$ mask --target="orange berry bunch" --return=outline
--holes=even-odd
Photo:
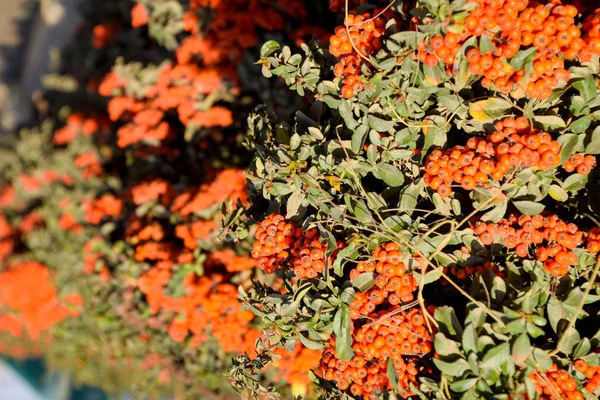
[[[588,175],[593,167],[596,165],[596,158],[592,155],[574,154],[563,164],[563,168],[568,172],[572,172],[577,171],[578,174],[583,175]]]
[[[554,215],[539,214],[532,216],[522,215],[517,217],[513,215],[506,219],[500,220],[497,224],[478,221],[472,227],[483,245],[491,245],[496,237],[502,238],[504,246],[509,249],[515,249],[516,254],[521,258],[528,258],[530,254],[530,248],[532,248],[537,260],[543,263],[545,269],[553,275],[559,277],[568,273],[569,266],[577,263],[578,259],[573,250],[583,243],[583,232],[574,224],[564,222]]]
[[[584,359],[579,359],[574,362],[574,366],[575,370],[583,374],[588,381],[585,386],[585,389],[592,394],[596,392],[600,386],[600,366],[593,366],[589,365]]]
[[[342,59],[334,66],[334,75],[338,77],[343,75],[343,85],[341,93],[344,98],[349,98],[353,96],[364,89],[364,85],[361,81],[360,77],[362,65],[365,63],[365,59],[379,50],[382,46],[381,38],[385,33],[386,18],[382,16],[375,18],[369,13],[363,13],[365,14],[355,15],[350,14],[345,21],[345,25],[337,27],[334,34],[330,39],[330,44],[329,51],[334,57]]]
[[[436,35],[430,39],[428,44],[424,41],[419,44],[417,48],[417,57],[419,61],[431,67],[436,66],[441,59],[449,68],[448,73],[452,73],[451,67],[454,63],[457,55],[462,46],[459,35],[449,32],[444,36]]]
[[[406,265],[401,261],[403,257],[400,253],[398,244],[391,242],[374,249],[372,260],[357,263],[357,267],[350,272],[350,278],[354,279],[364,272],[370,272],[374,273],[374,281],[375,285],[363,293],[357,292],[353,300],[350,305],[352,312],[352,318],[358,318],[372,314],[378,306],[385,302],[394,305],[410,302],[414,300],[413,292],[417,289],[416,281],[412,274],[406,272]]]
[[[293,244],[290,250],[293,269],[297,278],[302,279],[307,278],[312,279],[324,271],[326,263],[325,257],[325,253],[327,246],[317,240],[318,232],[315,228],[301,233],[304,233]]]
[[[586,248],[590,253],[595,254],[599,253],[600,251],[600,228],[596,227],[594,227],[588,232]]]
[[[440,60],[446,65],[448,74],[452,75],[454,62],[461,47],[471,37],[487,36],[496,49],[482,54],[478,48],[472,48],[465,54],[470,73],[483,76],[481,83],[486,89],[494,85],[501,93],[510,93],[520,88],[526,92],[530,97],[544,99],[549,97],[554,87],[570,79],[570,72],[565,68],[564,59],[573,60],[578,57],[584,61],[589,61],[593,53],[600,54],[600,13],[593,13],[584,24],[584,29],[590,32],[584,38],[580,29],[576,26],[574,18],[579,14],[578,9],[571,5],[562,5],[560,0],[555,0],[545,4],[523,0],[469,0],[479,5],[469,12],[463,23],[459,22],[461,33],[449,32],[445,36],[438,35],[431,37],[428,43],[422,42],[418,47],[417,58],[428,66],[436,66]],[[533,48],[537,50],[533,60],[533,71],[526,77],[524,69],[516,70],[508,63],[520,50]]]
[[[582,394],[577,389],[577,383],[566,370],[560,369],[554,363],[543,375],[537,372],[530,374],[529,378],[535,382],[535,390],[540,396],[540,400],[557,400],[561,399],[578,400],[583,400],[584,398]]]
[[[353,336],[353,349],[356,355],[349,361],[344,361],[337,359],[335,351],[335,339],[332,338],[330,343],[324,350],[317,373],[326,380],[334,381],[339,390],[349,390],[352,395],[376,399],[382,393],[393,388],[387,377],[387,361],[390,357],[398,374],[399,385],[406,390],[402,395],[406,397],[413,395],[409,388],[410,383],[416,383],[419,370],[417,366],[418,357],[432,352],[431,336],[424,325],[424,318],[419,309],[414,309],[409,312],[397,313],[398,309],[395,305],[390,308],[374,314],[375,322],[363,326],[357,330]]]
[[[328,247],[318,240],[318,230],[312,229],[305,231],[286,221],[282,215],[276,214],[271,214],[259,224],[255,234],[257,241],[253,244],[252,257],[258,260],[258,267],[268,273],[272,273],[280,267],[291,266],[297,278],[302,279],[306,278],[312,279],[324,271],[326,264],[325,253]],[[338,243],[338,250],[343,247],[343,243]]]
[[[495,124],[495,132],[489,134],[486,138],[474,137],[469,139],[466,146],[456,146],[446,150],[436,149],[426,158],[424,181],[442,197],[448,197],[452,192],[451,183],[460,184],[462,188],[469,191],[478,186],[484,186],[491,179],[498,181],[502,180],[512,167],[528,167],[535,166],[542,170],[546,170],[557,165],[560,161],[560,144],[552,139],[550,134],[536,129],[532,129],[527,119],[520,117],[515,119],[507,118]]]
[[[504,273],[500,271],[497,265],[489,261],[485,261],[483,265],[467,265],[463,267],[457,266],[447,267],[443,267],[443,272],[447,275],[451,275],[461,281],[464,281],[468,279],[473,277],[477,273],[483,274],[485,270],[490,269],[499,277],[504,277]],[[443,279],[440,284],[443,286],[447,286],[448,284],[447,280]]]
[[[471,72],[483,75],[482,86],[489,87],[494,84],[500,92],[507,93],[518,88],[524,75],[524,70],[515,71],[503,61],[502,57],[509,59],[515,56],[521,48],[528,48],[533,45],[537,50],[534,60],[534,68],[525,88],[528,95],[535,98],[547,98],[558,84],[570,80],[570,74],[564,67],[564,62],[559,55],[569,60],[575,59],[586,44],[580,37],[582,32],[575,26],[574,17],[579,13],[574,6],[562,6],[558,0],[545,5],[522,0],[506,2],[486,0],[476,0],[481,6],[471,11],[465,22],[466,33],[478,36],[487,34],[496,46],[496,52],[481,55],[476,49],[471,49],[467,55]]]
[[[283,266],[282,263],[288,260],[290,255],[289,250],[295,241],[302,236],[302,230],[292,224],[287,222],[283,216],[278,214],[271,214],[266,219],[259,223],[255,235],[257,240],[254,244],[251,254],[254,258],[258,259],[258,267],[268,273],[272,273],[278,268]]]
[[[600,54],[600,7],[591,14],[586,18],[583,24],[583,28],[586,34],[584,38],[588,48],[587,48],[584,56],[580,55],[580,59],[583,61],[590,61],[591,57],[591,53]]]

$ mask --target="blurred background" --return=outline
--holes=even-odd
[[[78,10],[79,0],[1,0],[0,5],[0,134],[3,140],[9,140],[9,133],[13,133],[32,118],[33,107],[42,87],[43,76],[62,47],[71,39],[74,28],[80,21]],[[66,373],[48,373],[40,359],[18,360],[6,358],[0,358],[0,400],[104,400],[109,398],[102,391],[88,387],[75,388]]]
[[[13,132],[31,117],[32,103],[42,86],[42,77],[52,63],[52,57],[57,58],[59,50],[68,42],[80,20],[78,10],[79,0],[1,0],[0,5],[0,133]]]

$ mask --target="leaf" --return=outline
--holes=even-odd
[[[512,349],[512,357],[514,362],[518,365],[523,364],[527,359],[531,351],[531,345],[529,337],[527,334],[522,334],[514,341]]]
[[[561,158],[560,163],[562,164],[566,162],[576,151],[577,146],[578,142],[578,135],[572,134],[566,134],[560,136],[557,141],[561,144],[561,153],[560,151]]]
[[[588,140],[586,140],[587,146],[586,144],[585,152],[588,154],[597,155],[595,154],[600,154],[600,126],[597,126],[591,134],[589,138],[589,142]]]
[[[276,51],[280,49],[280,45],[275,41],[274,40],[270,40],[265,43],[261,48],[260,53],[261,57],[267,57],[269,56]]]
[[[583,189],[586,185],[588,181],[588,175],[573,174],[566,179],[563,183],[563,189],[570,191],[577,191]]]
[[[545,207],[543,204],[531,201],[516,201],[512,203],[520,212],[526,215],[535,215],[539,214],[543,211]]]
[[[578,331],[574,328],[570,328],[564,332],[561,336],[561,340],[559,343],[558,349],[566,355],[570,355],[574,347],[579,343],[581,339]]]
[[[455,382],[451,384],[450,389],[454,392],[461,393],[465,392],[475,386],[478,381],[478,378],[470,378],[468,379],[460,380]]]
[[[363,148],[369,129],[367,125],[360,125],[355,130],[352,136],[351,143],[351,149],[353,153],[358,154]]]
[[[464,358],[460,358],[452,362],[443,361],[438,359],[433,359],[435,366],[444,374],[449,376],[456,377],[462,376],[465,372],[470,370],[468,362]]]
[[[438,331],[434,338],[434,346],[435,350],[439,355],[446,356],[457,356],[461,354],[461,352],[459,348],[458,343],[454,341],[449,339],[442,333]]]
[[[323,343],[312,340],[304,336],[303,334],[299,334],[300,341],[301,341],[304,346],[310,349],[316,350],[320,350],[324,347]]]
[[[486,221],[497,223],[501,219],[505,216],[507,209],[508,203],[507,199],[496,206],[493,206],[491,210],[481,216],[481,220]]]
[[[368,273],[364,273],[360,274],[357,278],[351,280],[352,285],[361,292],[364,292],[371,288],[374,284],[373,273],[367,272]]]
[[[546,130],[550,131],[566,127],[566,122],[561,118],[557,116],[549,115],[544,116],[533,116],[533,120],[538,123]]]
[[[457,338],[461,335],[463,331],[458,319],[455,313],[453,308],[448,306],[444,306],[436,308],[434,315],[435,320],[440,324],[439,328],[441,332],[450,337]]]
[[[298,212],[302,206],[302,201],[303,203],[304,198],[302,190],[295,190],[288,199],[286,205],[287,211],[286,215],[286,219],[290,219],[297,216]]]
[[[394,121],[389,121],[372,115],[368,115],[368,124],[370,128],[378,132],[386,132],[390,130],[394,127],[395,123]]]
[[[588,129],[591,124],[592,120],[591,116],[587,115],[586,115],[572,122],[569,126],[570,131],[573,133],[580,133],[584,132]]]
[[[352,339],[350,329],[351,322],[349,313],[346,306],[342,304],[341,308],[335,313],[333,324],[333,330],[336,336],[336,354],[339,359],[344,361],[348,361],[354,356],[354,352],[351,347],[352,343]]]
[[[404,176],[400,170],[393,166],[389,164],[385,163],[377,164],[377,172],[380,178],[387,184],[392,187],[396,187],[401,186],[404,182]]]
[[[462,343],[463,349],[467,354],[471,352],[477,352],[477,347],[478,335],[476,330],[474,324],[469,324],[465,329],[462,338]]]
[[[471,104],[469,111],[469,113],[475,120],[480,121],[488,120],[498,118],[503,116],[513,107],[508,101],[498,98],[490,98],[492,99],[482,100]]]
[[[568,193],[562,188],[559,186],[555,184],[554,184],[550,186],[548,194],[554,199],[557,201],[561,202],[565,202],[569,197]]]
[[[350,105],[348,101],[346,100],[342,100],[338,109],[339,112],[341,117],[343,118],[345,123],[348,128],[352,130],[356,128],[358,124],[358,122],[354,119]]]
[[[509,343],[503,343],[499,345],[494,347],[487,351],[482,360],[479,367],[486,369],[497,369],[509,359],[510,355],[510,347]]]
[[[482,35],[480,38],[479,48],[482,55],[496,51],[496,47],[491,40],[487,35]]]
[[[537,52],[537,48],[531,46],[531,48],[519,51],[510,61],[510,65],[516,70],[522,70],[526,64],[533,60]]]
[[[391,357],[388,357],[387,362],[387,366],[386,373],[389,381],[396,390],[400,390],[399,380],[399,376],[397,371],[394,366],[393,361]]]
[[[419,43],[420,43],[425,39],[426,35],[422,32],[408,31],[403,31],[394,34],[389,37],[387,41],[388,42],[403,44],[412,48],[416,49]],[[397,50],[389,49],[392,51],[397,51],[401,49],[398,46]]]
[[[413,212],[417,205],[420,191],[420,185],[414,183],[414,182],[401,189],[400,194],[399,211],[411,215]]]

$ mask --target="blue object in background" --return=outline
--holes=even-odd
[[[74,388],[67,374],[58,372],[56,373],[47,373],[41,360],[36,359],[28,360],[21,360],[5,359],[0,358],[0,400],[109,400],[108,396],[100,390],[90,387],[85,386],[80,388]]]

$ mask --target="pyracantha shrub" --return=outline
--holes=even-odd
[[[255,153],[248,170],[249,204],[231,211],[223,220],[224,233],[234,238],[247,229],[254,230],[253,256],[267,274],[239,292],[242,302],[263,320],[270,334],[259,342],[257,358],[239,357],[229,375],[236,389],[259,396],[273,393],[251,375],[280,352],[300,344],[323,351],[319,365],[311,375],[323,398],[521,399],[598,398],[595,367],[600,365],[598,225],[600,221],[600,185],[596,157],[600,152],[600,127],[596,121],[599,90],[598,10],[587,2],[510,0],[426,0],[403,2],[329,2],[337,20],[329,41],[316,40],[303,45],[300,52],[271,40],[263,45],[259,61],[266,78],[278,78],[304,99],[292,119],[266,104],[249,116],[246,144]],[[318,273],[305,274],[292,250],[298,242],[307,244],[305,265],[318,261]]]

